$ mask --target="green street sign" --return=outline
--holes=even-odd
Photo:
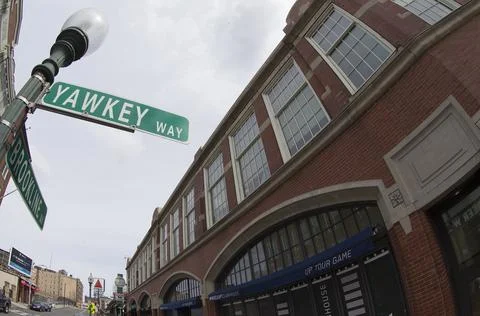
[[[164,137],[181,142],[188,142],[189,121],[184,117],[171,113],[146,105],[93,90],[61,82],[57,82],[52,85],[49,92],[43,98],[43,102],[46,107],[55,109],[65,112],[73,113],[78,117],[79,114],[86,117],[91,121],[106,122],[110,124],[132,128],[151,134]]]
[[[26,146],[20,133],[18,133],[12,145],[7,153],[7,164],[14,182],[22,197],[39,227],[42,231],[47,213],[47,207],[41,193],[30,162],[29,154],[27,153]]]

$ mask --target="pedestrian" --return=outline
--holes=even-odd
[[[89,315],[94,316],[96,312],[96,305],[92,302],[90,302],[87,309],[88,309],[88,311]]]

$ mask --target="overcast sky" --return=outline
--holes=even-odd
[[[15,49],[15,87],[18,92],[28,78],[33,67],[45,59],[65,19],[78,9],[94,6],[104,13],[109,23],[109,34],[99,50],[61,70],[56,80],[94,89],[159,108],[188,118],[190,122],[189,144],[185,145],[139,132],[133,134],[39,110],[29,116],[26,125],[35,174],[48,208],[44,229],[40,230],[17,192],[5,198],[0,208],[0,248],[8,250],[13,246],[32,258],[35,263],[57,270],[64,269],[84,283],[84,294],[88,295],[88,274],[105,278],[107,294],[111,295],[113,280],[117,273],[125,273],[125,257],[131,256],[149,228],[154,208],[163,205],[193,160],[194,154],[206,141],[244,88],[282,38],[286,15],[295,0],[189,0],[185,1],[159,0],[137,0],[83,1],[43,0],[39,1],[24,1],[23,17],[18,45]],[[6,192],[16,188],[12,180]]]

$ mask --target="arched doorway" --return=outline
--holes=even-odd
[[[130,316],[137,316],[137,305],[135,300],[133,300],[129,303],[128,307],[128,311]]]
[[[381,214],[375,202],[356,202],[337,205],[305,211],[265,229],[243,246],[232,259],[225,265],[215,281],[215,291],[209,294],[209,300],[216,302],[217,309],[222,316],[245,315],[342,315],[367,315],[371,314],[386,315],[405,315],[405,304],[394,259],[391,253],[388,238]],[[238,235],[237,239],[246,237]]]
[[[150,295],[149,297],[146,293],[142,298],[140,302],[140,316],[150,316],[152,315],[151,306],[151,302]]]
[[[167,316],[202,316],[201,286],[200,282],[194,279],[187,278],[183,278],[172,284],[165,294],[164,304],[160,305],[160,309],[164,311]]]

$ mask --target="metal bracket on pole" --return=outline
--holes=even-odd
[[[8,129],[12,132],[14,137],[16,136],[16,134],[15,123],[10,122],[4,119],[1,119],[0,122],[0,124],[2,124],[8,127]],[[8,144],[5,144],[7,147],[8,150]]]
[[[2,124],[6,126],[10,129],[12,129],[12,124],[8,121],[4,119],[3,118],[0,122]]]
[[[17,96],[16,98],[22,101],[27,107],[29,111],[29,113],[34,113],[35,109],[35,103],[33,103],[27,100],[25,97],[21,96]]]
[[[50,88],[50,83],[46,81],[45,77],[41,74],[43,73],[36,72],[31,76],[39,80],[42,84],[42,90],[37,99],[35,100],[34,101],[30,108],[32,109],[31,113],[33,113],[36,108],[36,106],[38,102],[45,94],[49,92]]]

